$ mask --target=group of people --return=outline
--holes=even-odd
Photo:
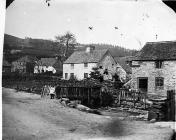
[[[54,99],[56,95],[55,88],[57,87],[54,85],[44,85],[42,88],[41,94],[41,98],[45,98],[44,97],[49,95],[50,97],[50,99]]]

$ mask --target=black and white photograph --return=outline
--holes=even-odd
[[[175,122],[176,98],[176,0],[0,0],[0,16],[1,76],[0,80],[1,88],[1,118],[2,140],[175,140],[176,126]]]

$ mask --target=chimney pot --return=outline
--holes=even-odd
[[[92,50],[95,50],[95,46],[90,46],[86,47],[86,53],[90,53],[94,51]]]

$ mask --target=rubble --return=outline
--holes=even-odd
[[[101,115],[101,112],[97,109],[92,109],[88,107],[81,104],[80,105],[80,101],[77,100],[71,101],[67,98],[63,98],[59,99],[59,101],[64,107],[69,106],[67,107],[75,108],[81,111],[88,112],[86,113],[91,113]]]
[[[158,121],[159,121],[165,120],[166,116],[165,113],[166,115],[167,105],[167,99],[163,97],[157,97],[150,99],[153,103],[150,109],[149,114],[148,120],[151,121],[149,120],[156,119]]]

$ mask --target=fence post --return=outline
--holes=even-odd
[[[102,106],[102,96],[101,87],[100,90],[100,106]]]
[[[144,109],[146,109],[146,93],[142,93],[144,94]]]
[[[119,104],[121,107],[121,94],[122,90],[120,90],[119,93]]]
[[[89,91],[89,87],[88,90],[88,94],[87,92],[88,96],[88,106],[90,103],[90,98]]]
[[[167,113],[166,111],[167,115],[167,120],[170,121],[170,120],[175,121],[175,90],[168,90],[167,93]]]
[[[132,92],[133,96],[134,107],[135,109],[135,91]]]

